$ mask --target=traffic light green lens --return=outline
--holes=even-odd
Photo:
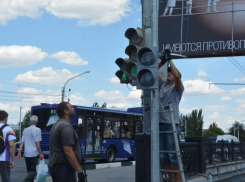
[[[137,66],[135,65],[131,68],[130,73],[133,77],[135,77],[137,76]]]
[[[123,72],[121,80],[123,81],[127,81],[127,75],[124,73]]]

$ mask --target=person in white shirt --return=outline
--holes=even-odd
[[[6,111],[2,110],[0,110],[0,128],[3,127],[2,132],[3,132],[3,136],[5,143],[5,147],[4,151],[0,154],[0,175],[3,182],[11,182],[10,177],[10,168],[11,170],[14,166],[15,154],[15,146],[14,141],[16,138],[15,134],[12,128],[6,124],[8,120],[8,114]],[[10,160],[11,157],[11,162]]]
[[[25,145],[24,152],[26,166],[28,174],[24,181],[22,182],[33,182],[35,177],[37,173],[36,171],[36,167],[38,164],[38,158],[43,161],[44,157],[40,147],[41,135],[41,129],[36,127],[36,126],[38,122],[38,117],[34,115],[30,117],[31,126],[30,126],[23,131],[23,134],[19,150],[17,157],[17,159],[20,159],[21,157],[21,152],[24,144]]]

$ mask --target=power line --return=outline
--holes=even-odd
[[[227,57],[233,65],[237,67],[244,75],[245,73],[241,68],[240,68],[233,62],[232,61],[229,57]]]
[[[21,92],[17,92],[7,91],[0,91],[0,93],[14,94],[27,95],[32,95],[45,96],[60,96],[62,95],[58,95],[46,94],[33,94]]]
[[[245,69],[232,57],[230,58],[234,60],[232,61],[235,61],[240,67],[241,68],[245,71]]]

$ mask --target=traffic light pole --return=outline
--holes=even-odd
[[[151,124],[151,178],[152,182],[160,182],[160,173],[159,152],[159,86],[156,89],[152,90],[151,95],[151,103],[152,107],[151,112],[151,119],[152,117]],[[152,18],[151,22],[152,36],[152,46],[154,47],[158,47],[158,28],[159,8],[159,0],[152,0]],[[158,73],[157,71],[156,82],[158,86],[159,82]],[[158,53],[158,49],[157,49],[157,55]]]

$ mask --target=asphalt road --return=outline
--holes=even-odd
[[[91,170],[87,170],[88,180],[88,182],[134,182],[135,180],[135,166],[128,166],[124,167],[120,167],[110,168]],[[22,182],[25,178],[27,174],[25,162],[24,158],[21,158],[19,161],[16,157],[15,163],[15,167],[11,170],[11,181],[14,182]],[[93,161],[86,161],[87,165],[94,163]],[[45,162],[48,163],[48,159],[45,159]],[[116,161],[126,161],[121,159]],[[1,182],[1,178],[0,177],[0,182]],[[46,181],[50,181],[52,180],[48,180]]]

